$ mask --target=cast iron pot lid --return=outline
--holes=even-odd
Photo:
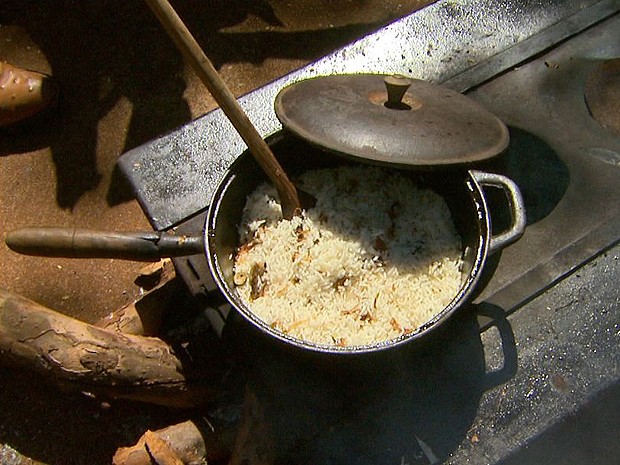
[[[500,153],[507,147],[509,140],[508,130],[502,121],[469,97],[447,88],[421,80],[376,74],[352,74],[323,76],[300,81],[282,89],[275,99],[275,112],[283,126],[298,136],[312,143],[342,155],[379,164],[397,165],[403,167],[424,167],[473,163],[488,159]]]

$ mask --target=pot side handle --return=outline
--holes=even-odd
[[[517,241],[523,235],[526,225],[526,216],[524,202],[520,191],[516,183],[509,178],[503,175],[481,171],[471,170],[469,172],[473,178],[481,187],[486,186],[501,188],[505,193],[511,215],[511,226],[505,231],[496,235],[491,235],[489,243],[489,254],[492,254]]]

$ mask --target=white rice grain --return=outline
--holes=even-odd
[[[238,292],[248,307],[267,324],[298,339],[326,345],[367,345],[391,339],[414,331],[437,315],[457,294],[461,283],[462,245],[444,199],[431,190],[417,187],[413,181],[395,171],[367,166],[349,166],[306,172],[297,183],[317,199],[316,206],[291,220],[283,220],[275,189],[269,184],[262,185],[248,197],[240,228],[241,245],[235,259],[235,281]]]

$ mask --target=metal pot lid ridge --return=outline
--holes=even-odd
[[[492,158],[508,147],[509,137],[507,128],[501,120],[469,97],[439,85],[416,79],[376,74],[351,74],[322,76],[299,81],[281,90],[275,100],[275,112],[283,126],[298,136],[314,144],[343,155],[376,163],[410,167],[453,165],[473,163]]]

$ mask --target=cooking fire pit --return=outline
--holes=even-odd
[[[425,351],[402,352],[343,370],[306,370],[322,361],[300,359],[296,365],[284,354],[271,351],[238,321],[213,282],[203,255],[175,259],[175,266],[191,293],[204,296],[214,332],[232,339],[239,351],[264,350],[251,358],[257,390],[271,400],[274,428],[284,432],[281,448],[298,463],[526,463],[527,458],[539,463],[565,463],[570,456],[578,463],[598,461],[580,448],[597,428],[619,428],[617,420],[605,416],[605,406],[620,399],[620,286],[620,202],[620,133],[613,120],[619,109],[617,60],[620,55],[620,6],[617,1],[549,2],[542,8],[535,2],[487,2],[440,1],[240,99],[242,104],[263,135],[284,145],[301,143],[289,135],[281,136],[272,101],[279,90],[291,82],[315,75],[358,72],[398,73],[443,84],[472,97],[505,122],[510,128],[510,145],[504,154],[481,167],[512,178],[523,192],[528,222],[523,238],[502,253],[487,277],[487,285],[467,312]],[[230,163],[245,149],[221,112],[215,111],[173,132],[123,155],[118,164],[129,179],[144,210],[155,229],[199,234],[214,190]],[[593,410],[599,421],[565,440],[571,418],[591,418]],[[500,232],[507,218],[493,217],[494,228]],[[617,450],[600,445],[595,452],[618,455]],[[562,445],[545,441],[546,437],[561,439]]]

